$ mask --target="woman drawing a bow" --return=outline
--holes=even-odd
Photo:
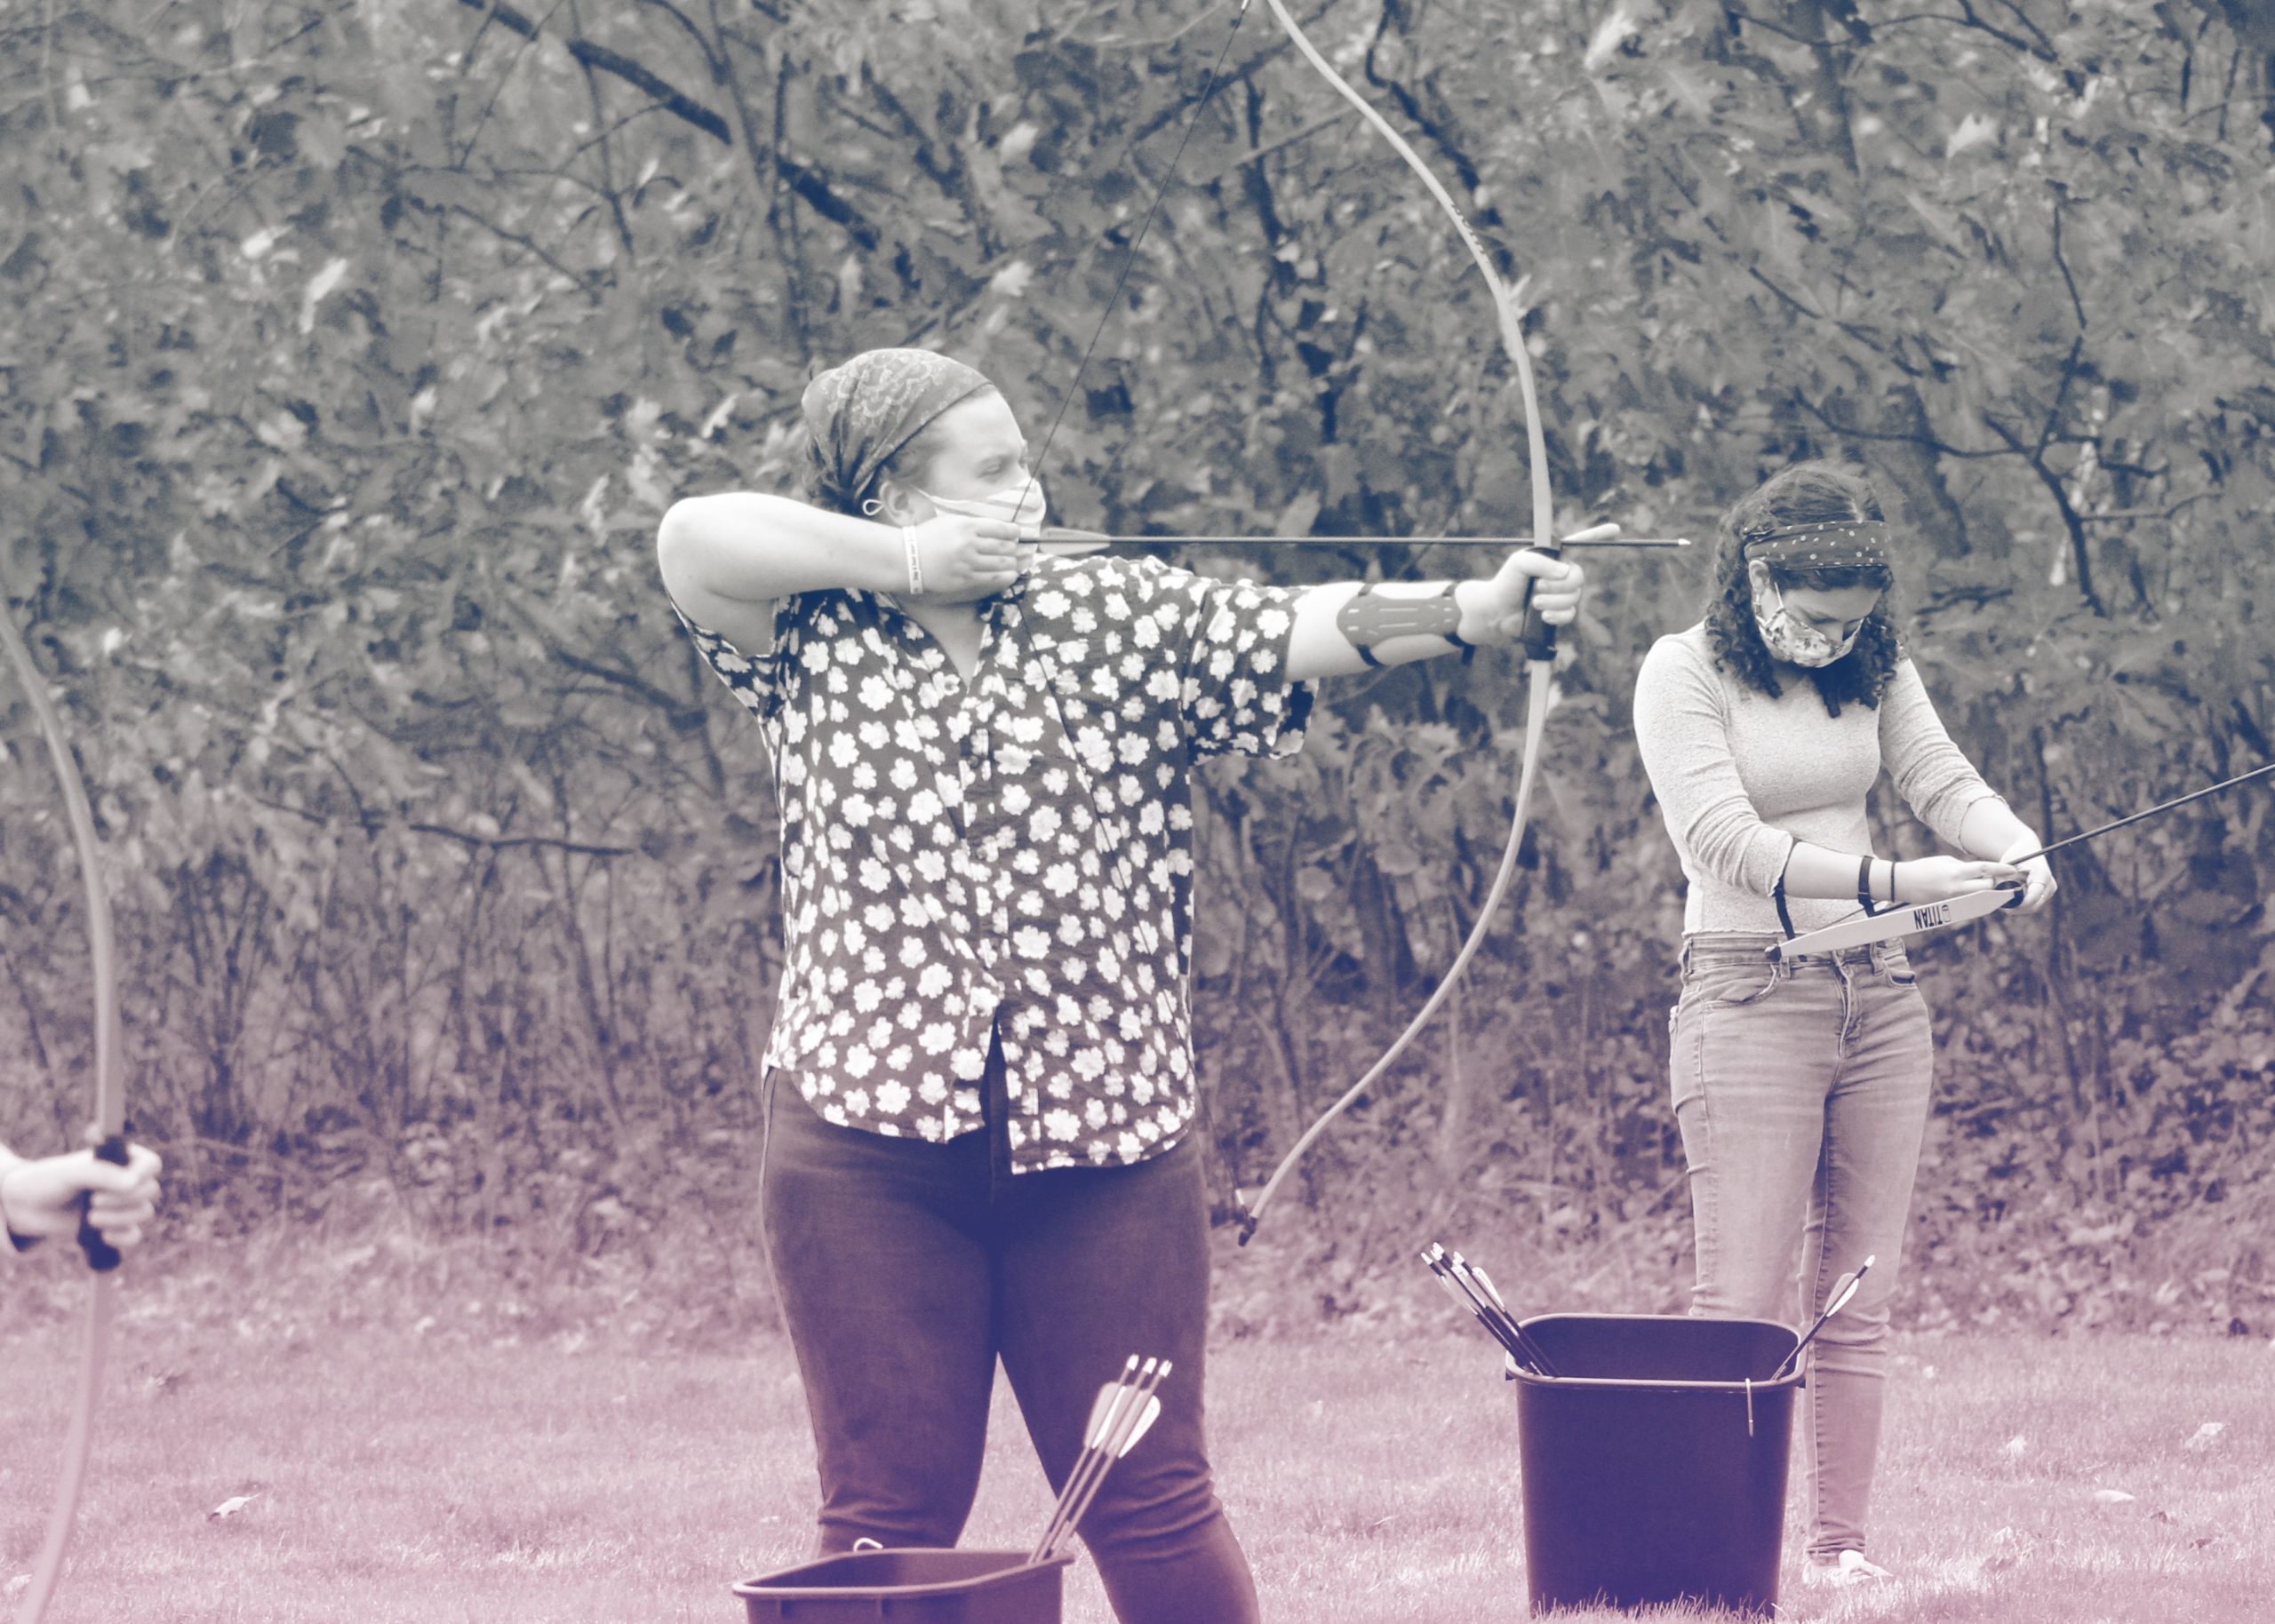
[[[808,500],[742,492],[682,500],[666,515],[658,540],[664,583],[697,649],[762,728],[775,769],[781,819],[786,967],[763,1071],[762,1230],[805,1385],[821,1470],[820,1549],[953,1545],[972,1502],[998,1358],[1054,1487],[1076,1460],[1093,1395],[1138,1350],[1175,1362],[1158,1424],[1112,1476],[1080,1529],[1127,1624],[1245,1624],[1257,1616],[1250,1573],[1212,1488],[1201,1428],[1209,1249],[1188,1009],[1193,764],[1214,754],[1282,755],[1300,747],[1314,679],[1516,638],[1530,586],[1544,620],[1569,622],[1580,597],[1576,567],[1520,551],[1488,581],[1283,588],[1203,577],[1148,558],[1037,556],[1043,498],[1011,407],[980,373],[928,351],[869,351],[813,380],[802,402],[813,450]]]

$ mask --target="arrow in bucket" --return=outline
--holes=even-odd
[[[1558,1373],[1541,1349],[1538,1342],[1508,1309],[1500,1293],[1481,1264],[1465,1263],[1458,1254],[1454,1254],[1453,1262],[1472,1275],[1489,1296],[1497,1310],[1505,1318],[1521,1342],[1530,1353],[1530,1366],[1537,1375],[1554,1378]]]
[[[1522,1352],[1519,1361],[1538,1375],[1553,1378],[1557,1373],[1534,1338],[1513,1316],[1481,1266],[1469,1263],[1458,1251],[1447,1254],[1447,1262],[1457,1278],[1476,1294],[1479,1288]]]
[[[1483,1270],[1469,1263],[1459,1254],[1434,1242],[1420,1253],[1421,1259],[1454,1300],[1466,1309],[1504,1349],[1511,1364],[1543,1377],[1553,1378],[1556,1373],[1529,1333],[1516,1320]]]
[[[1857,1270],[1839,1284],[1824,1310],[1774,1373],[1771,1381],[1780,1380],[1799,1357],[1801,1352],[1830,1319],[1848,1305],[1858,1290],[1865,1273],[1876,1261],[1876,1255],[1869,1255]]]
[[[1043,1536],[1027,1559],[1030,1566],[1048,1562],[1086,1513],[1114,1462],[1126,1456],[1158,1418],[1162,1407],[1156,1390],[1173,1368],[1170,1360],[1149,1357],[1141,1362],[1135,1354],[1127,1360],[1122,1379],[1103,1386],[1095,1398],[1085,1429],[1083,1448],[1062,1490]]]

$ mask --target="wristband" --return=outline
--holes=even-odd
[[[916,531],[914,526],[902,526],[900,531],[904,545],[908,591],[912,596],[922,594],[923,584]]]
[[[1872,858],[1868,855],[1860,859],[1856,896],[1859,905],[1868,916],[1876,912],[1871,893],[1870,874]]]

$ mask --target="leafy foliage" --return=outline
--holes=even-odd
[[[753,1070],[778,953],[764,765],[675,631],[647,555],[656,518],[682,492],[791,482],[799,389],[812,367],[883,342],[950,347],[1003,382],[1041,441],[1156,191],[1170,184],[1044,469],[1062,514],[1117,529],[1348,537],[1321,574],[1448,567],[1361,537],[1510,526],[1524,496],[1515,397],[1458,244],[1400,171],[1263,28],[1234,35],[1219,89],[1195,106],[1234,10],[1190,0],[906,0],[869,8],[418,1],[381,7],[58,4],[2,19],[0,454],[10,506],[0,574],[68,703],[123,894],[139,1124],[216,1189],[262,1205],[261,1158],[388,1174],[429,1221],[602,1249],[702,1203],[749,1158]],[[1799,456],[1860,459],[1908,532],[1909,642],[1956,733],[2030,820],[2063,832],[2267,755],[2271,656],[2254,631],[2270,485],[2270,36],[2251,8],[2202,0],[1577,4],[1328,7],[1320,36],[1445,173],[1529,302],[1563,517],[1704,535],[1720,505]],[[2269,1318],[2267,802],[2247,792],[2074,853],[2051,922],[1982,927],[1929,949],[1945,1090],[1916,1250],[1929,1314],[2226,1325]],[[1681,1198],[1660,1079],[1680,881],[1626,730],[1629,677],[1652,638],[1697,616],[1697,570],[1624,558],[1607,565],[1561,679],[1553,767],[1513,912],[1445,1029],[1308,1174],[1332,1224],[1290,1231],[1353,1313],[1419,1214],[1532,1220],[1567,1262],[1679,1241]],[[1251,1177],[1382,1041],[1451,955],[1505,831],[1517,732],[1515,667],[1492,656],[1344,689],[1298,760],[1210,774],[1199,1007],[1225,1170]],[[48,1138],[68,1124],[84,1035],[68,867],[20,706],[8,700],[0,846],[12,1133]],[[1571,1265],[1574,1290],[1626,1290],[1629,1275]],[[1886,847],[1921,838],[1886,807]]]

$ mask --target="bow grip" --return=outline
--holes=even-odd
[[[1533,596],[1537,585],[1537,577],[1528,579],[1523,600],[1523,619],[1520,638],[1528,661],[1553,661],[1555,656],[1557,628],[1542,619],[1533,606]],[[1526,549],[1561,561],[1561,547],[1555,543],[1546,543]]]
[[[76,1238],[90,1269],[97,1272],[108,1272],[117,1269],[123,1255],[102,1238],[100,1231],[93,1226],[86,1210],[92,1198],[91,1191],[81,1198],[83,1210]],[[100,1160],[124,1168],[129,1162],[126,1142],[122,1133],[107,1135],[92,1152]]]

